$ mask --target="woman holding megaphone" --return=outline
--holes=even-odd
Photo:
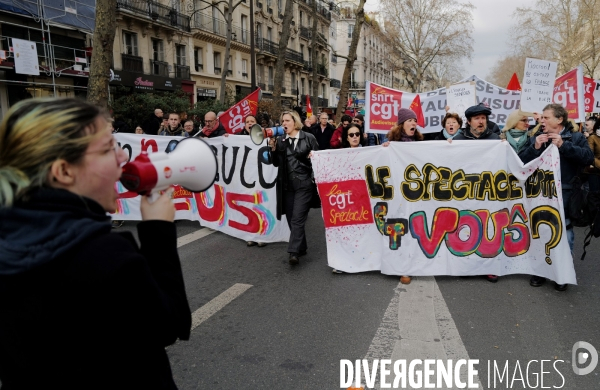
[[[312,165],[310,159],[313,151],[318,151],[318,144],[314,135],[302,131],[302,123],[296,111],[284,111],[281,116],[280,121],[285,134],[270,138],[269,143],[273,165],[278,168],[277,187],[278,206],[277,213],[278,220],[285,214],[291,233],[288,247],[289,263],[293,265],[298,264],[300,256],[306,255],[307,247],[305,225],[310,209],[314,188]]]
[[[176,389],[165,347],[190,336],[191,317],[178,256],[174,220],[174,208],[169,190],[152,204],[144,197],[141,202],[142,222],[138,223],[139,248],[131,232],[111,233],[111,220],[107,213],[116,211],[118,195],[115,184],[128,157],[111,134],[107,115],[98,107],[76,99],[37,98],[21,101],[10,110],[0,126],[0,381],[5,388],[24,389],[58,388],[63,389],[143,389]]]

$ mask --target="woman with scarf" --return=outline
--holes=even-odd
[[[415,112],[409,109],[401,108],[398,113],[397,125],[391,128],[390,132],[388,133],[386,141],[381,146],[388,147],[391,141],[400,142],[407,142],[422,141],[424,138],[417,128],[417,117]],[[410,284],[411,281],[411,277],[406,275],[402,275],[400,280],[402,284]]]
[[[442,126],[443,128],[441,132],[437,134],[433,140],[449,140],[453,138],[457,135],[461,127],[463,122],[461,117],[456,113],[452,113],[448,112],[445,116],[442,121]]]
[[[522,112],[520,109],[514,111],[508,116],[506,124],[501,133],[500,138],[509,142],[514,151],[518,154],[527,146],[529,138],[533,132],[529,134],[529,117],[533,117],[533,113]]]

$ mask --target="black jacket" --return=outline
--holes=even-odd
[[[587,165],[593,164],[594,160],[594,155],[584,135],[578,132],[574,132],[570,121],[561,134],[563,141],[562,146],[558,149],[560,154],[561,185],[563,190],[567,190],[571,189],[571,180]],[[523,149],[519,155],[523,163],[527,163],[540,156],[547,147],[551,145],[551,142],[544,143],[540,149],[535,149],[535,140],[543,131],[539,131],[530,137],[527,147]]]
[[[191,318],[177,251],[175,224],[163,221],[147,221],[138,223],[140,249],[131,233],[111,233],[110,219],[98,203],[65,190],[43,189],[34,193],[29,200],[0,210],[0,378],[3,390],[20,389],[176,389],[165,348],[179,339],[189,339]]]
[[[144,122],[143,127],[143,129],[144,133],[154,135],[158,134],[158,132],[162,124],[162,118],[158,118],[153,112],[148,120]]]
[[[329,123],[328,122],[324,131],[322,131],[320,123],[315,123],[317,124],[312,125],[310,129],[310,133],[315,137],[319,145],[319,150],[331,149],[330,142],[333,135],[336,130],[334,126]]]
[[[495,133],[488,127],[483,133],[483,134],[478,137],[476,137],[472,134],[471,129],[468,125],[466,128],[460,129],[458,134],[452,140],[500,140],[499,135]]]
[[[277,219],[280,220],[281,216],[285,214],[284,195],[288,175],[287,171],[286,140],[286,135],[277,137],[276,151],[271,151],[269,147],[270,157],[274,167],[278,167],[276,190],[277,196]],[[312,151],[319,151],[319,145],[315,137],[310,133],[300,130],[298,133],[298,139],[295,151],[295,157],[301,165],[312,168],[312,164],[308,154]]]

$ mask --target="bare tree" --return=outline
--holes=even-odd
[[[223,17],[225,21],[227,30],[224,63],[224,67],[221,73],[220,97],[219,99],[221,104],[225,104],[226,94],[226,79],[229,67],[229,60],[231,49],[232,25],[233,11],[245,0],[238,0],[237,2],[234,0],[223,0],[215,2],[208,0],[200,0],[208,5],[199,9],[194,9],[191,15],[192,19],[199,12],[205,9],[214,7]],[[224,10],[219,9],[220,3],[225,5]],[[195,3],[190,6],[195,8]]]
[[[282,23],[283,27],[279,39],[279,49],[275,68],[274,81],[273,99],[275,102],[275,109],[273,113],[279,113],[282,111],[281,100],[282,87],[285,82],[285,57],[289,40],[291,33],[291,22],[293,18],[293,0],[286,0],[284,16]]]
[[[598,52],[600,48],[600,0],[537,0],[534,7],[518,7],[513,14],[515,21],[515,27],[512,31],[511,37],[513,41],[517,43],[516,51],[531,53],[531,57],[537,57],[558,62],[558,74],[564,73],[583,63],[587,74],[593,77],[600,69],[600,56]]]
[[[475,7],[470,3],[461,3],[456,0],[381,0],[382,13],[386,16],[385,30],[395,46],[404,56],[409,61],[402,68],[409,87],[415,92],[421,92],[424,81],[431,71],[430,67],[436,63],[449,63],[447,61],[459,61],[471,58],[473,40],[471,36],[473,16],[472,12]]]
[[[351,75],[353,70],[354,64],[357,58],[356,53],[362,27],[365,21],[365,15],[364,8],[366,0],[360,0],[358,5],[355,11],[356,13],[354,29],[353,28],[352,37],[348,57],[338,55],[339,57],[346,58],[346,64],[341,82],[341,86],[338,103],[336,110],[336,118],[341,118],[341,117],[345,111],[346,105],[346,101],[345,97],[347,96],[350,86]]]
[[[113,47],[116,30],[116,11],[117,7],[116,0],[97,0],[96,4],[95,27],[93,37],[93,53],[90,68],[90,74],[88,82],[88,93],[87,98],[90,103],[105,107],[107,106],[108,102],[109,74],[113,58]]]
[[[490,82],[501,87],[505,88],[508,84],[513,74],[516,73],[519,80],[523,80],[524,68],[527,54],[514,54],[506,57],[497,62],[491,69],[486,79]]]

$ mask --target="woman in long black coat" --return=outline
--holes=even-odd
[[[109,129],[107,119],[97,107],[75,99],[52,99],[27,99],[14,106],[0,126],[0,270],[0,379],[3,389],[176,389],[165,347],[190,336],[191,316],[177,252],[173,205],[168,192],[151,205],[145,197],[141,203],[142,222],[138,224],[140,248],[131,233],[111,233],[110,217],[106,213],[116,210],[118,195],[114,187],[121,174],[121,165],[127,161],[127,155],[117,144]]]

